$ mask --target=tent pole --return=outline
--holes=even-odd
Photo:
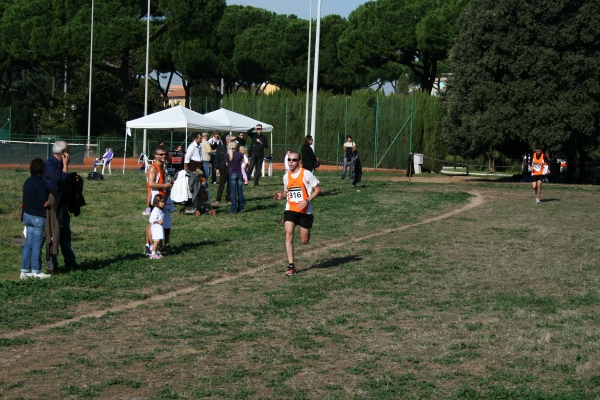
[[[126,159],[127,141],[127,130],[126,128],[125,139],[124,150],[123,167],[123,175],[125,172]]]

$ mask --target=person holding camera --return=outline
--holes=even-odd
[[[56,209],[56,213],[59,219],[62,223],[59,229],[59,242],[66,269],[73,269],[78,267],[75,255],[71,246],[72,233],[70,227],[70,215],[68,210],[68,206],[73,194],[73,189],[69,177],[70,150],[67,141],[56,141],[52,147],[52,156],[46,161],[43,178],[46,184],[47,189],[55,198],[57,202]],[[48,271],[53,272],[57,272],[58,264],[57,255],[54,253],[48,261]]]
[[[266,136],[262,132],[262,124],[257,124],[255,128],[251,128],[245,133],[251,138],[250,157],[250,161],[249,174],[254,173],[254,186],[258,186],[259,179],[261,174],[262,166],[264,159],[264,152],[268,147],[268,142]]]

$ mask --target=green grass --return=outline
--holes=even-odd
[[[4,305],[0,327],[6,332],[57,321],[197,284],[195,291],[99,317],[89,317],[54,329],[3,340],[0,354],[11,365],[2,378],[0,395],[11,397],[92,397],[179,398],[450,399],[594,399],[600,397],[600,327],[597,264],[597,188],[547,186],[541,198],[551,200],[535,207],[529,186],[485,181],[465,184],[408,183],[368,180],[359,192],[336,175],[320,174],[325,194],[315,201],[315,223],[309,248],[297,244],[299,274],[291,279],[284,277],[283,231],[279,222],[283,205],[269,199],[280,183],[275,178],[245,192],[249,200],[244,216],[220,214],[212,218],[176,217],[172,242],[177,251],[154,264],[139,255],[143,238],[143,199],[120,193],[140,177],[132,174],[86,185],[86,193],[95,199],[73,223],[81,270],[40,282],[17,282],[19,251],[11,248],[1,286]],[[482,205],[446,219],[356,241],[351,239],[416,222],[467,203],[469,190],[479,192],[486,199]],[[11,213],[3,214],[2,238],[19,235],[20,224]],[[257,267],[265,267],[252,274],[211,286],[205,283]],[[121,198],[118,211],[126,222],[95,208],[108,206],[115,196]],[[96,226],[107,219],[116,225],[109,235],[97,235]]]

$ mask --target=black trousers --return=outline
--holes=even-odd
[[[258,185],[259,179],[261,175],[262,165],[264,160],[264,156],[252,156],[250,159],[250,164],[248,172],[249,177],[252,173],[254,170],[254,185]]]
[[[231,201],[231,188],[229,184],[229,179],[228,166],[226,166],[225,169],[220,171],[220,176],[219,183],[216,200],[220,202],[222,198],[223,192],[225,185],[227,185],[226,199],[226,203]]]

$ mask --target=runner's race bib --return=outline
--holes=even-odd
[[[290,202],[297,203],[303,201],[302,191],[302,187],[293,187],[288,189],[288,198]]]

